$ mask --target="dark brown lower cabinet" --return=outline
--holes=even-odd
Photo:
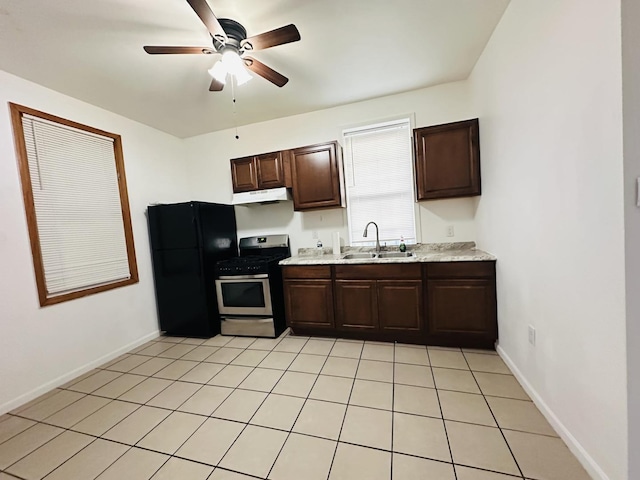
[[[378,311],[376,293],[376,280],[335,280],[335,297],[336,327],[341,330],[350,331],[374,331],[379,328],[378,319]]]
[[[377,280],[377,300],[378,314],[380,329],[387,332],[392,333],[397,331],[402,332],[413,332],[418,333],[422,331],[423,301],[423,291],[422,287],[423,283],[421,280]]]
[[[287,322],[295,333],[307,335],[332,335],[340,337],[464,347],[492,348],[497,337],[495,274],[495,262],[449,262],[451,263],[298,266],[284,267],[283,272]]]
[[[497,337],[496,293],[495,286],[495,262],[453,262],[452,263],[428,264],[427,271],[428,338],[434,343],[445,345],[492,347]]]
[[[331,330],[335,329],[334,317],[333,286],[330,267],[319,266],[299,267],[295,266],[283,268],[285,304],[287,323],[292,329],[305,328],[324,330]]]

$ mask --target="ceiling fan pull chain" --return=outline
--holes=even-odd
[[[233,115],[235,132],[235,136],[236,140],[239,140],[238,130],[237,119],[236,103],[235,90],[234,78],[235,77],[231,76],[231,89],[232,93],[233,111]]]

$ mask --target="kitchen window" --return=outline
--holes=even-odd
[[[372,238],[373,232],[371,228],[367,239],[362,236],[365,226],[370,221],[375,221],[379,228],[379,237],[382,245],[398,245],[402,236],[406,244],[416,243],[415,200],[413,174],[411,134],[411,125],[409,117],[399,120],[350,129],[343,131],[345,147],[345,173],[347,200],[347,211],[350,239],[350,244],[356,246],[373,245]]]
[[[138,277],[126,185],[120,136],[15,104],[10,104],[11,113],[40,305],[44,306],[138,282]]]

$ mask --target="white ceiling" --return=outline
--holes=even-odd
[[[302,41],[252,53],[254,57],[288,77],[290,82],[281,89],[258,76],[236,90],[236,123],[242,125],[321,109],[467,78],[510,0],[207,0],[217,18],[231,18],[243,24],[250,36],[291,23],[297,25]],[[0,69],[180,137],[187,137],[235,126],[230,85],[222,92],[208,92],[210,78],[207,71],[218,57],[205,55],[148,55],[141,48],[145,45],[211,46],[211,37],[186,0],[1,0],[0,5]]]

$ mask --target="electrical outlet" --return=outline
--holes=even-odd
[[[318,237],[318,232],[317,230],[313,230],[312,233],[312,239],[316,240],[320,237]]]
[[[528,328],[528,340],[531,345],[535,346],[536,340],[536,333],[535,328],[531,325],[529,325]]]
[[[446,236],[449,237],[454,237],[454,226],[452,225],[448,225],[446,228]]]

